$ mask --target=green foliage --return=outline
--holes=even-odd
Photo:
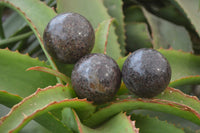
[[[2,0],[0,2],[0,97],[0,105],[1,114],[7,114],[0,119],[0,132],[28,132],[32,133],[38,130],[39,132],[68,133],[100,133],[104,132],[113,133],[139,133],[174,132],[178,133],[187,132],[198,132],[200,128],[200,100],[195,96],[190,95],[193,90],[192,86],[200,84],[200,56],[195,54],[200,52],[200,23],[199,19],[200,15],[199,0],[190,1],[186,0],[167,0],[165,1],[147,0],[73,0]],[[64,64],[54,61],[46,51],[44,47],[43,36],[44,29],[50,20],[55,16],[64,12],[76,12],[86,17],[91,23],[95,31],[95,45],[92,53],[103,53],[115,59],[121,69],[129,53],[141,48],[152,48],[156,49],[164,55],[170,63],[172,70],[172,78],[168,88],[157,96],[151,99],[138,98],[135,94],[130,93],[123,82],[114,100],[104,104],[96,105],[86,99],[78,99],[71,85],[71,81],[70,77],[74,64]],[[188,94],[183,93],[181,90],[174,88],[187,89]],[[181,121],[173,121],[179,117],[187,120]],[[4,110],[5,107],[11,108],[10,113]],[[185,127],[177,126],[183,123],[189,127]],[[145,113],[141,111],[135,112],[139,109],[147,110]],[[156,118],[147,116],[154,114]],[[177,117],[168,117],[170,114]],[[190,87],[183,87],[187,85]]]
[[[132,119],[136,121],[136,125],[139,129],[140,127],[140,133],[162,133],[160,132],[165,133],[174,132],[179,133],[183,133],[185,132],[181,129],[176,128],[174,125],[170,124],[165,121],[161,121],[157,118],[153,118],[145,116],[137,115],[131,115]],[[159,128],[156,127],[160,126],[159,127]]]
[[[192,46],[190,38],[188,33],[185,29],[185,28],[181,26],[175,25],[167,21],[157,17],[148,12],[144,9],[143,10],[144,14],[146,17],[149,24],[150,24],[153,38],[153,45],[155,49],[157,49],[161,47],[166,49],[171,47],[176,50],[180,50],[180,49],[187,52],[192,52]]]
[[[0,78],[1,89],[13,94],[16,94],[22,97],[25,97],[35,92],[37,88],[43,88],[50,85],[55,85],[56,81],[55,77],[45,73],[35,72],[31,71],[27,71],[25,70],[33,66],[37,66],[50,67],[44,62],[39,61],[38,59],[34,59],[30,57],[27,55],[23,55],[17,52],[12,52],[6,49],[0,49],[0,57],[1,61],[0,66],[1,71]]]
[[[117,43],[116,36],[109,33],[111,32],[113,27],[111,26],[113,23],[113,19],[108,19],[110,20],[106,20],[99,24],[98,28],[96,29],[95,38],[96,36],[95,42],[94,49],[93,47],[92,53],[104,53],[115,59],[117,59],[121,56],[120,54],[120,50],[118,46],[116,45]]]

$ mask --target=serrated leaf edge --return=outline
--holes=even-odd
[[[175,0],[173,0],[176,4],[177,5],[178,5],[180,10],[183,14],[183,15],[187,16],[186,17],[190,22],[194,28],[196,32],[196,34],[197,32],[200,37],[200,31],[197,31],[197,30],[195,25],[189,16],[184,9],[180,4],[178,4],[180,3]],[[170,1],[171,1],[172,0],[170,0]],[[172,1],[172,3],[173,3],[173,2]]]
[[[39,88],[36,90],[37,91],[32,94],[26,97],[19,103],[18,104],[13,106],[13,107],[8,114],[0,119],[0,126],[2,121],[3,122],[15,109],[16,109],[26,101],[36,95],[42,91],[45,91],[49,89],[53,89],[57,87],[65,87],[65,86],[61,84],[57,84],[54,86],[49,86],[43,89]]]
[[[200,78],[200,75],[192,75],[190,76],[182,77],[182,78],[171,81],[169,85],[171,87],[177,87],[172,84],[175,84],[180,81],[187,79],[194,78]],[[199,80],[199,82],[200,82],[200,81]]]
[[[171,87],[167,87],[168,90],[174,92],[176,92],[184,96],[195,100],[200,103],[200,100],[195,96],[188,95],[184,93],[178,89],[173,88]]]
[[[132,130],[133,128],[134,133],[139,133],[139,128],[136,128],[136,123],[135,125],[136,121],[132,121],[131,118],[131,116],[127,116],[127,118],[131,124],[132,126]]]
[[[188,105],[177,103],[179,102],[174,102],[169,100],[165,100],[153,98],[151,99],[137,98],[133,98],[129,97],[126,99],[120,100],[116,99],[116,101],[111,102],[111,104],[105,107],[100,109],[97,111],[90,117],[84,121],[87,126],[89,121],[90,124],[90,122],[93,118],[97,116],[97,114],[102,113],[100,112],[115,105],[127,102],[139,102],[148,103],[152,103],[168,106],[175,108],[179,110],[185,111],[190,113],[194,115],[200,120],[200,113],[196,111],[196,110],[192,108],[187,106]],[[188,97],[198,101],[199,102],[198,98],[194,96],[189,96],[180,91],[181,90],[173,89],[171,87],[170,91],[173,92],[178,92],[180,94],[185,95],[183,96]],[[100,122],[101,124],[102,120],[101,119],[98,123]],[[124,109],[120,111],[124,111],[127,109]],[[186,118],[189,120],[192,120],[190,119]],[[107,119],[106,116],[105,119]],[[147,109],[146,107],[145,109]],[[114,115],[113,113],[112,115]],[[200,124],[199,122],[198,124]],[[93,124],[92,126],[94,126]]]
[[[27,114],[23,114],[24,116],[24,118],[22,122],[20,122],[20,124],[9,132],[12,132],[16,130],[22,126],[23,126],[24,122],[31,120],[33,117],[34,119],[35,114],[37,114],[38,112],[38,114],[42,111],[47,109],[51,107],[51,105],[55,105],[65,102],[71,102],[69,101],[74,102],[74,101],[85,102],[90,102],[85,99],[82,99],[74,98],[72,99],[65,99],[61,101],[57,102],[57,101],[52,102],[48,104],[42,108],[35,111],[35,112],[28,116],[25,115]]]
[[[109,24],[107,30],[106,39],[104,47],[104,54],[108,53],[107,52],[107,46],[109,33],[110,27],[112,23],[114,20],[112,17],[109,21]]]
[[[171,123],[170,123],[166,120],[160,120],[157,116],[153,117],[151,117],[148,115],[137,114],[133,114],[132,116],[131,114],[131,119],[134,119],[134,115],[136,115],[140,117],[143,117],[149,119],[154,119],[162,122],[166,124],[169,124],[175,128],[177,128],[183,131],[184,131],[184,130],[175,126],[175,124]],[[136,120],[135,120],[136,122],[138,121]]]
[[[13,132],[17,131],[23,127],[24,123],[27,122],[33,118],[34,118],[35,114],[39,114],[44,110],[48,110],[53,105],[57,105],[64,102],[70,102],[70,101],[72,102],[77,101],[82,102],[86,102],[91,104],[92,102],[86,100],[88,99],[82,99],[75,98],[71,99],[66,99],[59,101],[54,101],[35,111],[30,115],[28,116],[22,112],[22,114],[24,117],[23,121],[19,122],[19,124],[15,128],[8,132]],[[25,102],[39,93],[45,91],[49,89],[53,89],[57,87],[65,87],[69,85],[56,84],[58,85],[53,86],[49,86],[43,89],[39,88],[38,88],[36,92],[29,96],[25,98],[19,103],[13,106],[13,107],[8,114],[0,119],[0,126],[9,116],[10,115],[11,115],[13,111],[14,111],[21,105]]]
[[[23,98],[19,96],[19,95],[8,92],[4,90],[0,90],[0,92],[14,96],[20,99],[21,99]]]
[[[45,65],[50,67],[50,65],[47,65],[44,60],[39,60],[39,58],[38,57],[34,58],[32,57],[27,53],[24,54],[19,52],[18,50],[14,51],[12,51],[8,48],[4,48],[6,49],[0,49],[0,52],[3,51],[8,51],[12,53],[16,53],[22,56],[28,57],[33,60],[38,61],[44,64],[45,64]],[[1,54],[2,53],[0,53],[0,54]]]
[[[38,30],[34,24],[31,20],[26,14],[25,12],[24,12],[18,7],[11,2],[9,1],[4,0],[0,1],[1,2],[3,2],[8,4],[7,6],[11,5],[9,6],[16,8],[17,12],[18,10],[20,15],[21,12],[26,19],[31,25],[30,27],[33,27],[34,30],[33,31],[37,36],[39,40],[41,48],[43,49],[43,51],[45,54],[51,65],[53,69],[58,70],[58,69],[53,59],[45,49],[44,47],[44,43],[42,37],[40,35]],[[62,83],[63,82],[59,79],[58,78],[58,82]],[[46,4],[40,1],[37,2],[39,2],[45,5],[46,5]],[[53,12],[57,13],[52,9],[52,8],[51,8]]]
[[[126,33],[125,27],[125,23],[124,23],[123,23],[122,27],[123,25],[123,30],[124,34],[123,35],[124,43],[125,44],[120,44],[119,39],[119,37],[116,32],[117,29],[114,25],[115,31],[115,33],[117,37],[117,41],[120,45],[121,46],[122,45],[124,48],[124,52],[126,52],[125,48],[126,46],[125,39],[126,41],[125,31]],[[112,18],[112,15],[111,17],[108,11],[108,7],[107,9],[106,6],[104,4],[104,0],[101,0],[101,1],[103,4],[105,8],[107,13],[111,18],[115,20],[115,18]],[[122,13],[123,16],[122,21],[124,22],[125,19],[125,16],[123,12]],[[123,1],[120,1],[121,8],[123,8]],[[120,49],[120,53],[122,54],[123,53],[121,47]]]

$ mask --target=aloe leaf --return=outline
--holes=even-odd
[[[82,1],[78,0],[57,0],[57,12],[59,13],[70,12],[74,12],[78,13],[82,15],[88,19],[92,25],[95,30],[102,21],[110,19],[110,17],[107,12],[105,7],[104,6],[102,1],[100,0],[86,0]]]
[[[134,51],[140,48],[151,48],[152,46],[152,42],[151,37],[148,30],[147,24],[142,22],[138,23],[134,22],[128,22],[130,23],[126,23],[126,35],[127,39],[126,37],[127,47],[128,51]]]
[[[117,44],[117,42],[116,35],[115,37],[112,33],[111,35],[111,31],[113,27],[111,27],[112,23],[113,23],[113,19],[108,19],[110,20],[103,21],[103,22],[99,24],[98,28],[96,29],[95,36],[96,37],[95,42],[94,49],[93,47],[92,53],[102,53],[106,54],[115,59],[118,59],[120,54],[120,50]],[[110,39],[109,37],[110,35]]]
[[[54,133],[52,131],[48,130],[41,125],[34,121],[31,121],[23,128],[22,129],[19,133]]]
[[[181,26],[176,25],[158,17],[150,13],[144,9],[143,10],[144,14],[149,22],[152,33],[153,39],[154,48],[157,49],[162,47],[163,48],[167,49],[171,47],[174,49],[178,50],[182,50],[186,52],[191,52],[193,51],[192,47],[192,43],[189,35],[185,28]]]
[[[11,8],[16,11],[24,18],[31,28],[35,34],[37,38],[40,43],[41,47],[43,50],[45,54],[53,69],[57,70],[57,68],[54,62],[50,56],[45,49],[44,46],[43,38],[42,38],[44,30],[49,21],[53,18],[56,14],[53,9],[49,7],[42,2],[38,0],[30,0],[26,1],[22,0],[2,0],[1,2],[0,0],[0,5],[3,5]],[[60,82],[59,78],[58,81]],[[41,15],[42,14],[44,15]]]
[[[57,3],[57,9],[58,13],[69,12],[75,12],[80,14],[87,18],[91,23],[93,27],[93,28],[97,28],[97,30],[100,30],[104,27],[101,27],[107,23],[104,22],[110,19],[111,19],[107,12],[105,7],[104,6],[102,1],[98,0],[86,0],[82,1],[76,0],[58,0]],[[120,46],[117,40],[119,40],[118,39],[115,33],[115,28],[113,24],[113,22],[109,27],[109,34],[106,41],[107,41],[107,47],[108,50],[111,48],[108,48],[109,47],[114,48],[116,49],[112,51],[107,51],[107,53],[111,53],[107,55],[109,55],[115,59],[117,59],[122,56],[121,55]],[[99,40],[98,37],[105,38],[107,34],[99,36],[98,35],[95,39]],[[108,33],[108,28],[105,27],[106,32]],[[105,43],[106,42],[103,42],[103,46]],[[97,26],[100,25],[99,27]],[[99,32],[101,31],[96,31]],[[99,43],[101,43],[100,41]],[[101,37],[102,36],[104,37]]]
[[[145,23],[146,21],[146,19],[140,6],[132,6],[124,10],[125,17],[126,26],[125,24],[126,33],[126,39],[127,47],[126,45],[127,50],[131,52],[136,50],[140,48],[151,48],[152,46],[152,41],[148,28],[147,24]]]
[[[114,24],[116,27],[116,33],[118,36],[118,41],[120,44],[121,52],[123,56],[126,52],[125,47],[125,29],[124,24],[125,26],[124,22],[123,7],[123,1],[119,0],[103,0],[103,2],[107,9],[110,16],[116,19],[115,24]]]
[[[49,130],[50,132],[55,133],[59,133],[57,132],[61,133],[64,132],[68,133],[72,133],[72,132],[69,127],[68,127],[64,124],[63,124],[61,120],[56,117],[50,112],[45,112],[47,113],[42,113],[42,115],[40,115],[35,118],[34,117],[34,121],[36,121],[38,123],[42,126]],[[30,123],[29,121],[28,125]],[[26,125],[25,126],[26,128]]]
[[[200,125],[200,112],[199,108],[200,102],[198,99],[185,94],[175,89],[169,88],[167,88],[163,93],[156,97],[152,99],[143,99],[139,98],[139,99],[127,97],[129,99],[119,100],[106,107],[101,109],[95,113],[89,118],[88,119],[83,121],[86,125],[93,127],[103,122],[112,116],[122,111],[129,111],[139,109],[146,109],[150,110],[163,112],[175,115],[191,121],[199,125]],[[196,104],[194,106],[194,103],[198,103]]]
[[[14,34],[19,30],[25,26],[26,24],[27,26],[27,24],[23,18],[16,12],[13,12],[5,21],[3,24],[3,28],[5,33],[5,38],[9,38],[10,37]],[[15,24],[12,23],[15,22]]]
[[[2,104],[8,107],[12,107],[15,103],[16,104],[22,100],[22,98],[20,96],[12,94],[2,90],[0,90],[0,104]]]
[[[48,112],[49,113],[46,113],[36,118],[35,117],[35,121],[36,121],[41,125],[47,129],[49,129],[51,132],[56,133],[59,131],[62,132],[66,131],[66,128],[64,124],[56,118],[52,114]],[[0,105],[3,105],[8,106],[6,107],[11,107],[16,104],[20,102],[23,98],[19,97],[18,95],[14,95],[9,93],[5,91],[0,91]],[[35,122],[30,122],[28,125],[28,126],[29,127],[25,126],[25,130],[23,127],[22,132],[25,131],[27,132],[28,128],[29,130],[33,128],[33,126],[37,126],[33,129],[38,128],[38,124],[34,123]],[[3,111],[1,106],[0,106],[0,110]],[[9,112],[8,110],[6,113]],[[52,126],[49,125],[54,125]],[[1,118],[1,114],[0,116]]]
[[[200,103],[199,99],[195,96],[192,96],[185,94],[179,90],[178,89],[170,88],[170,87],[168,88],[161,94],[155,97],[156,98],[163,100],[162,99],[169,101],[175,102],[178,103],[185,105],[186,105],[191,108],[200,113]],[[186,109],[187,111],[187,108]]]
[[[80,132],[78,130],[78,125],[76,120],[75,115],[72,109],[70,108],[64,108],[62,111],[62,122],[74,132],[78,132],[76,133]]]
[[[177,9],[174,5],[170,4],[169,4],[164,7],[159,8],[158,11],[156,8],[155,11],[152,7],[151,9],[152,9],[151,11],[158,16],[164,19],[172,22],[176,24],[185,26],[187,29],[191,29],[193,28],[190,23],[188,19],[181,13],[182,12],[178,10],[180,9]]]
[[[15,94],[21,96],[21,97],[25,97],[35,92],[36,88],[43,88],[50,85],[55,85],[56,81],[55,77],[45,73],[29,71],[27,73],[26,69],[31,67],[33,66],[50,67],[44,63],[46,62],[42,62],[37,59],[32,58],[27,55],[23,55],[17,52],[12,52],[6,49],[1,49],[0,52],[0,57],[1,61],[0,66],[0,89],[3,90],[7,91],[9,93]]]
[[[63,123],[50,113],[49,112],[44,114],[43,114],[39,116],[36,119],[35,117],[35,121],[36,121],[41,125],[47,129],[54,133],[60,132],[64,132],[66,131],[66,127]],[[16,104],[22,100],[22,98],[17,95],[11,94],[5,91],[0,91],[0,104],[1,106],[1,104],[7,106],[7,107],[11,107]],[[32,126],[36,125],[38,125],[33,123],[35,122],[30,122],[29,126],[27,127],[25,125],[25,129],[23,130],[22,128],[22,131],[25,131],[27,132],[27,128],[30,127],[32,130]],[[0,110],[2,111],[2,107],[0,106]],[[49,126],[52,125],[54,126]]]
[[[194,55],[190,53],[186,53],[181,51],[172,50],[168,50],[160,49],[159,52],[160,52],[166,57],[169,62],[172,69],[172,78],[170,84],[171,87],[181,86],[184,85],[199,84],[200,82],[200,73],[199,69],[200,65],[198,62],[200,61],[200,56]]]
[[[175,4],[180,10],[181,11],[183,12],[190,21],[195,28],[197,33],[198,33],[199,37],[200,35],[200,26],[199,28],[200,23],[199,16],[200,18],[199,5],[199,0],[187,1],[189,0],[169,0],[173,2],[171,3],[175,3]]]
[[[22,133],[37,133],[35,132],[40,133],[53,133],[49,131],[48,130],[38,123],[32,120],[33,121],[31,121],[19,132]],[[8,113],[10,110],[8,107],[4,106],[1,104],[0,105],[0,111],[1,109],[0,114],[0,118]]]
[[[140,6],[133,5],[135,6],[131,6],[126,9],[124,9],[125,18],[125,22],[146,22],[147,21],[142,10]]]
[[[184,131],[183,130],[178,128],[173,125],[166,122],[167,121],[162,121],[157,118],[147,117],[149,116],[135,115],[133,114],[131,117],[131,119],[136,121],[136,127],[140,129],[140,133],[168,133],[172,132],[177,133],[184,133]]]
[[[58,71],[45,67],[35,66],[37,67],[32,67],[27,69],[27,71],[33,70],[38,71],[39,71],[43,72],[48,73],[57,77],[58,77],[65,82],[69,84],[71,84],[71,82],[70,78],[65,75],[62,73],[61,73]]]
[[[150,116],[152,118],[157,118],[162,121],[167,121],[167,123],[172,124],[176,127],[185,131],[185,133],[195,133],[196,130],[200,129],[200,126],[190,121],[184,119],[180,117],[174,115],[168,114],[161,112],[154,111],[144,110],[136,110],[131,113],[134,113],[136,115]],[[191,132],[186,132],[189,131]]]
[[[81,123],[77,115],[75,114],[78,127],[80,133],[139,133],[139,128],[138,130],[135,126],[135,122],[130,120],[130,117],[127,117],[126,114],[120,113],[118,114],[110,119],[110,120],[104,123],[104,124],[97,128],[93,129],[86,126]]]
[[[84,99],[80,100],[76,99],[68,99],[66,98],[73,97],[73,90],[70,88],[66,86],[61,85],[57,85],[52,87],[51,86],[44,89],[38,89],[35,93],[24,99],[19,103],[12,108],[8,115],[2,118],[0,122],[0,132],[7,132],[11,131],[16,132],[18,131],[26,124],[32,119],[51,110],[59,108],[68,107],[73,107],[81,119],[84,119],[91,115],[94,112],[95,108],[92,104]]]

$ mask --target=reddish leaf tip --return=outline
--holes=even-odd
[[[39,66],[34,66],[36,67],[31,67],[25,70],[28,71],[33,70],[37,70],[41,67]]]

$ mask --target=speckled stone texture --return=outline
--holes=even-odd
[[[94,31],[90,23],[87,19],[80,15],[76,13],[64,13],[66,14],[62,14],[58,15],[51,20],[48,24],[44,32],[43,37],[45,43],[45,47],[49,54],[55,59],[63,63],[66,63],[71,64],[77,62],[80,58],[89,53],[90,53],[93,48],[95,39]]]
[[[163,91],[168,85],[170,81],[171,77],[171,68],[168,62],[164,56],[156,50],[144,48],[136,51],[131,54],[124,63],[123,65],[122,72],[122,77],[125,84],[128,89],[140,97],[147,98],[151,98],[157,95]]]
[[[103,54],[91,54],[87,55],[82,58],[76,63],[72,72],[71,79],[73,87],[79,98],[86,98],[91,101],[93,101],[96,103],[101,103],[109,101],[113,99],[120,86],[121,82],[121,73],[119,68],[116,62],[111,58]]]

